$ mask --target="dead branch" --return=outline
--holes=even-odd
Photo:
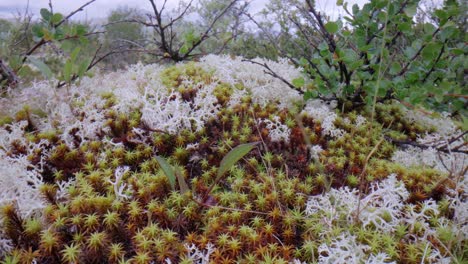
[[[464,131],[458,135],[451,138],[441,144],[440,142],[436,142],[431,144],[424,144],[413,141],[405,140],[397,140],[392,138],[388,136],[384,136],[386,140],[398,146],[411,146],[416,147],[422,149],[427,149],[432,148],[440,152],[449,153],[459,153],[468,154],[468,149],[467,151],[466,146],[468,146],[468,142],[464,142],[456,146],[452,147],[451,146],[453,143],[463,138],[468,132],[468,131]]]

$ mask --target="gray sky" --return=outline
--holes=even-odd
[[[96,19],[105,18],[111,10],[119,6],[126,5],[132,7],[137,7],[143,9],[150,9],[151,7],[148,0],[98,0],[89,6],[82,12],[76,15],[76,18],[81,19],[91,18]],[[19,12],[24,12],[28,2],[27,0],[0,0],[0,18],[10,18]],[[89,0],[53,0],[54,11],[59,12],[65,15],[76,9],[88,1]],[[319,9],[327,11],[328,14],[334,14],[338,12],[335,6],[336,0],[319,0],[317,5]],[[29,0],[29,11],[38,15],[40,8],[48,7],[48,0]],[[252,0],[251,8],[251,12],[255,13],[261,10],[269,0]],[[356,3],[361,5],[368,0],[348,0],[349,4]],[[179,0],[169,0],[167,4],[173,7],[176,6]],[[163,0],[156,0],[156,4],[162,4]]]

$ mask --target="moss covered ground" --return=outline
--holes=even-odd
[[[405,107],[397,102],[376,105],[375,116],[364,108],[344,113],[331,104],[320,101],[303,102],[301,96],[256,66],[236,58],[209,56],[196,63],[180,64],[171,67],[134,65],[126,71],[96,76],[55,92],[46,81],[12,91],[2,99],[0,130],[0,259],[2,263],[463,263],[468,258],[467,237],[467,155],[437,150],[437,142],[451,146],[466,144],[465,138],[454,138],[461,130],[450,119]],[[222,160],[237,146],[255,142],[254,147],[217,180]],[[271,66],[292,80],[301,72],[283,61]],[[177,185],[173,186],[157,157],[164,158],[178,175]],[[432,143],[433,148],[421,148],[396,142]]]

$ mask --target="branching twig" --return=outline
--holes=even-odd
[[[297,87],[292,84],[283,77],[279,75],[270,68],[267,63],[262,63],[247,59],[243,59],[242,61],[244,62],[248,62],[264,67],[266,70],[263,72],[271,76],[280,80],[287,85],[292,89],[296,91],[300,94],[304,94],[304,91]]]
[[[20,70],[30,55],[34,53],[37,49],[49,42],[47,39],[46,41],[44,37],[43,37],[31,48],[24,54],[22,60],[22,64],[19,68]],[[57,28],[77,13],[81,11],[87,6],[96,1],[97,0],[91,0],[72,12],[56,24],[52,25],[53,28]]]
[[[468,150],[462,149],[464,147],[468,145],[468,142],[464,142],[459,145],[455,147],[450,147],[451,144],[457,141],[462,138],[467,134],[468,134],[468,131],[465,131],[456,136],[455,136],[450,139],[445,143],[442,145],[436,143],[430,144],[425,144],[407,140],[397,140],[392,138],[388,136],[385,136],[385,139],[390,142],[399,146],[405,146],[405,145],[419,148],[424,149],[434,148],[436,150],[441,152],[448,153],[452,152],[459,153],[468,154]]]

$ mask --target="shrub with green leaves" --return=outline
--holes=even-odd
[[[422,105],[436,110],[454,112],[463,111],[467,104],[466,97],[467,91],[464,73],[467,67],[466,56],[468,50],[464,37],[464,23],[460,19],[464,14],[465,7],[457,1],[445,1],[442,7],[433,11],[431,17],[423,20],[414,18],[422,1],[416,0],[371,0],[361,8],[357,4],[350,6],[346,1],[337,1],[337,5],[343,7],[345,15],[342,19],[332,20],[316,9],[314,0],[304,1],[288,0],[290,11],[287,15],[291,26],[298,36],[293,39],[296,49],[305,51],[291,56],[296,65],[303,67],[306,74],[312,81],[305,94],[306,98],[322,98],[328,100],[337,100],[346,110],[365,105],[372,105],[374,101],[383,101],[394,99],[407,102],[413,105]],[[304,86],[304,81],[299,79],[292,83],[296,86]]]
[[[21,41],[21,48],[11,48],[11,45],[2,45],[4,49],[10,47],[4,59],[10,70],[11,74],[16,74],[23,81],[32,74],[29,64],[33,64],[46,79],[58,79],[57,88],[83,77],[84,73],[94,66],[99,60],[96,49],[90,45],[93,38],[98,32],[93,32],[88,25],[69,21],[73,15],[95,1],[90,1],[75,11],[66,16],[55,12],[51,9],[42,8],[40,11],[40,20],[32,22],[32,17],[18,22],[24,25],[25,29],[22,33],[21,39],[27,39],[30,41]],[[12,35],[9,37],[13,38],[16,36]],[[3,85],[10,85],[6,83]]]

